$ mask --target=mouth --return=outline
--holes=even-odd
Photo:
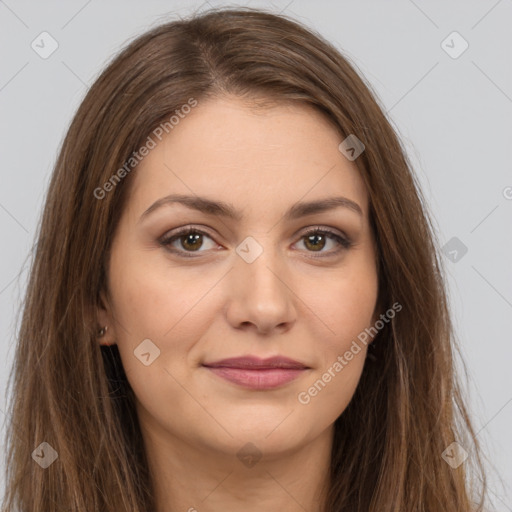
[[[305,373],[310,368],[302,363],[285,357],[274,357],[265,359],[249,356],[248,357],[234,358],[226,359],[209,363],[205,363],[201,365],[217,376],[247,389],[258,390],[274,389],[282,386],[296,379]]]

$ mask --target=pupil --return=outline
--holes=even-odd
[[[324,235],[314,234],[316,235],[312,235],[308,236],[308,240],[313,243],[313,246],[314,250],[322,249],[323,247],[323,245],[320,247],[318,243],[318,238],[322,238],[323,236]],[[316,242],[312,242],[312,240],[317,240]]]
[[[187,234],[189,235],[185,235],[185,245],[188,245],[190,241],[191,243],[191,245],[194,246],[194,244],[196,244],[202,235],[198,234]],[[199,247],[191,247],[193,248],[197,248]],[[198,244],[199,246],[201,245],[199,244]]]

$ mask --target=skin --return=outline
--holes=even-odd
[[[376,308],[378,285],[374,242],[369,224],[367,192],[354,162],[345,158],[337,148],[344,137],[318,112],[304,105],[282,103],[275,107],[260,109],[231,96],[200,102],[145,158],[133,173],[129,199],[114,237],[108,271],[108,293],[104,293],[98,321],[109,329],[99,343],[118,345],[127,377],[137,397],[137,410],[154,482],[158,512],[238,510],[250,511],[320,511],[328,475],[334,423],[346,408],[356,389],[365,362],[366,346],[306,404],[298,402],[298,394],[308,390],[350,347],[359,334],[379,317]],[[264,357],[282,355],[304,363],[309,367],[300,377],[274,390],[247,390],[212,373],[200,364],[245,355]],[[167,204],[140,218],[154,202],[169,194],[187,194],[229,203],[241,213],[239,221],[199,212],[178,204]],[[343,206],[289,221],[283,214],[297,202],[311,201],[342,195],[358,204],[362,214]],[[197,242],[182,235],[172,242],[172,247],[183,254],[194,253],[195,258],[180,257],[158,242],[165,235],[190,224],[208,233]],[[349,237],[353,245],[347,249],[325,235],[319,237],[318,251],[303,232],[318,226]],[[250,235],[264,251],[249,264],[235,250]],[[147,338],[161,351],[147,367],[133,352]],[[258,461],[249,468],[236,454],[249,442]]]

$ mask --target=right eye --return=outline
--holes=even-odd
[[[160,244],[172,252],[187,257],[191,257],[190,253],[199,252],[205,252],[198,250],[204,246],[203,238],[206,237],[213,241],[209,235],[205,232],[196,228],[186,227],[175,232],[165,235],[159,240]],[[181,247],[176,247],[173,245],[177,242]]]

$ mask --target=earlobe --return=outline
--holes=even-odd
[[[97,336],[100,345],[107,346],[117,344],[113,341],[111,341],[112,336],[108,335],[109,331],[108,325],[105,325],[99,329]]]
[[[96,328],[96,337],[100,345],[105,345],[107,346],[116,344],[112,316],[110,312],[108,300],[103,290],[100,293],[100,302],[97,309],[98,324]]]

